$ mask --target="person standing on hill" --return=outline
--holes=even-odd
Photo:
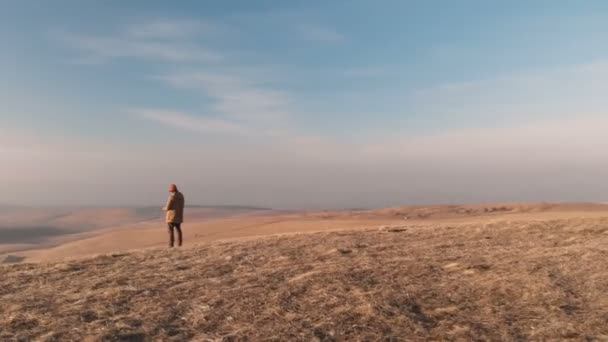
[[[174,230],[178,231],[177,232],[178,238],[178,246],[182,246],[182,234],[181,225],[183,221],[185,202],[183,194],[179,192],[175,184],[170,184],[169,189],[170,194],[166,204],[163,209],[166,213],[166,222],[168,225],[168,231],[170,239],[169,247],[174,247]]]

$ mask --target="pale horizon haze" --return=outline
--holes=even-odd
[[[0,205],[57,206],[146,206],[163,204],[169,183],[177,183],[191,205],[246,205],[277,208],[351,208],[414,204],[519,201],[608,201],[608,44],[608,1],[366,1],[92,1],[58,0],[53,2],[28,0],[0,2]]]

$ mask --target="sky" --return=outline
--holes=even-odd
[[[410,204],[515,201],[608,201],[608,95],[608,1],[437,1],[370,0],[298,1],[127,1],[0,1],[0,205],[145,206],[164,202],[167,184],[177,183],[191,205],[252,205],[277,208],[363,208]]]

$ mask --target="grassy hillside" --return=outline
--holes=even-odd
[[[159,207],[121,208],[54,208],[0,207],[0,264],[5,258],[2,254],[6,254],[24,250],[55,246],[69,240],[80,239],[96,234],[100,229],[132,229],[135,225],[147,223],[157,223],[160,227],[164,221],[164,214]],[[245,214],[268,212],[263,209],[235,206],[195,206],[186,208],[186,215],[189,222],[196,222],[206,220],[232,217]]]
[[[0,340],[82,341],[147,341],[151,340],[237,341],[246,340],[291,341],[514,340],[567,340],[608,341],[608,219],[569,219],[543,222],[521,221],[452,225],[387,227],[380,229],[324,233],[288,235],[201,245],[180,250],[154,249],[100,256],[66,263],[9,265],[0,267]]]

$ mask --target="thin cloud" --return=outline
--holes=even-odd
[[[88,64],[95,64],[116,59],[129,58],[144,61],[161,61],[173,66],[177,65],[200,69],[200,62],[210,63],[220,69],[212,72],[203,71],[176,73],[168,73],[155,79],[174,89],[192,91],[209,98],[211,102],[210,106],[192,112],[203,112],[211,114],[203,117],[172,110],[160,109],[151,109],[139,110],[134,113],[139,117],[177,128],[191,131],[274,137],[286,135],[285,119],[290,116],[290,101],[286,93],[272,88],[264,81],[233,68],[229,70],[219,68],[222,64],[222,54],[214,50],[205,48],[196,43],[195,36],[212,31],[216,28],[204,22],[178,21],[158,19],[127,26],[114,35],[92,35],[65,33],[58,36],[65,43],[82,51],[84,56],[78,62]]]
[[[345,36],[338,32],[330,28],[316,25],[305,25],[297,27],[297,30],[303,39],[311,41],[321,42],[326,43],[339,43],[345,41]]]
[[[130,25],[125,29],[125,34],[131,37],[139,39],[155,39],[159,40],[168,39],[185,39],[211,32],[217,32],[216,27],[207,22],[188,20],[182,20],[157,19]]]
[[[608,64],[604,60],[595,62],[558,68],[553,68],[518,74],[514,73],[493,78],[463,82],[448,82],[429,89],[424,89],[411,94],[409,100],[412,111],[423,113],[427,116],[438,118],[448,123],[465,122],[482,126],[500,123],[520,122],[541,119],[556,119],[604,112],[608,105],[608,100],[604,95],[606,82],[608,82]]]
[[[395,67],[379,67],[365,67],[349,68],[341,71],[340,74],[341,76],[357,78],[385,78],[395,74]]]
[[[186,89],[199,92],[209,97],[215,102],[212,106],[213,110],[222,115],[230,118],[252,122],[278,123],[289,116],[289,100],[287,95],[281,91],[270,89],[255,81],[235,74],[201,72],[187,73],[169,74],[159,78],[176,89]]]
[[[234,122],[226,120],[213,118],[199,117],[176,111],[153,109],[136,109],[128,111],[133,115],[140,118],[158,123],[176,128],[195,132],[210,133],[223,133],[241,135],[248,135],[252,132],[247,128]]]
[[[200,63],[219,62],[224,58],[216,51],[202,46],[189,38],[195,32],[202,28],[202,24],[188,23],[179,24],[168,21],[158,21],[145,24],[130,26],[114,35],[92,35],[76,33],[62,32],[54,36],[67,45],[82,52],[84,56],[80,60],[86,63],[98,63],[111,60],[127,58],[176,63]]]
[[[104,204],[120,198],[130,203],[143,204],[150,200],[150,191],[167,182],[167,176],[175,177],[199,201],[242,202],[282,207],[301,207],[311,203],[321,206],[354,206],[365,204],[375,206],[416,202],[458,202],[508,200],[603,200],[608,186],[604,180],[607,167],[608,139],[602,130],[608,123],[603,116],[587,116],[558,122],[550,121],[495,130],[453,130],[440,135],[426,136],[404,141],[386,141],[377,146],[357,146],[314,137],[291,140],[287,138],[279,143],[252,143],[210,144],[206,142],[183,144],[170,139],[158,145],[147,142],[137,145],[133,143],[115,145],[106,141],[89,143],[78,140],[57,144],[50,141],[44,144],[47,157],[35,158],[16,153],[0,154],[11,168],[0,169],[0,176],[7,181],[0,185],[0,190],[6,197],[26,203],[34,202]],[[152,113],[151,109],[144,117],[171,125],[186,117],[179,125],[195,126],[207,132],[208,126],[197,126],[191,115],[160,112]],[[101,157],[87,158],[95,150]],[[132,191],[124,192],[125,182]],[[158,158],[169,154],[172,158]]]
[[[463,164],[475,165],[487,163],[498,165],[510,164],[516,167],[537,166],[549,163],[591,163],[595,161],[604,160],[608,157],[608,138],[604,131],[608,124],[608,119],[604,115],[582,114],[571,118],[538,120],[506,126],[454,129],[441,133],[398,139],[386,140],[378,144],[369,144],[363,147],[361,152],[365,159],[404,160],[441,162],[446,165]]]

